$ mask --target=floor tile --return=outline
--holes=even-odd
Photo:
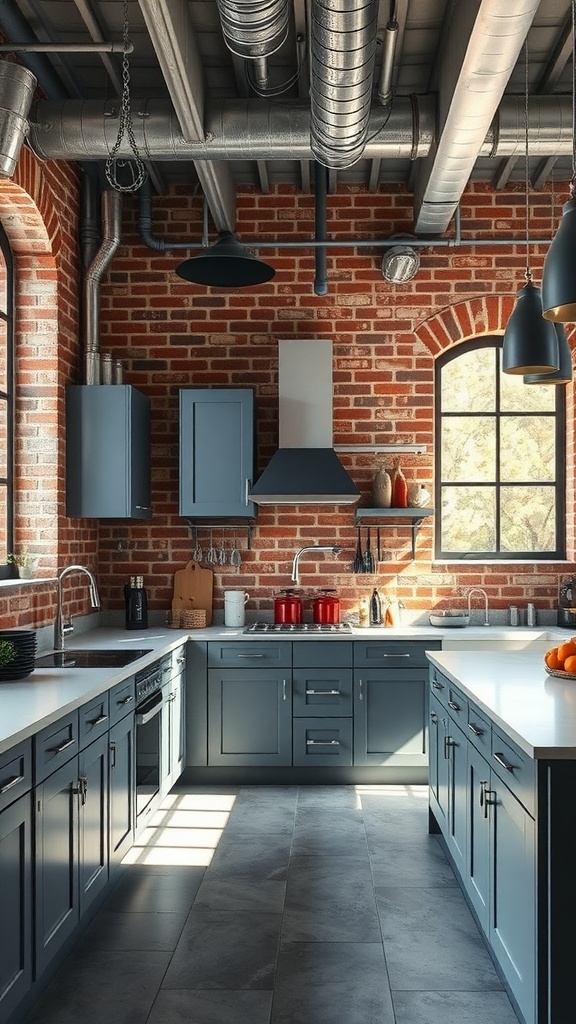
[[[213,911],[194,908],[185,926],[162,987],[168,988],[215,989],[271,989],[273,984],[281,922],[280,914]]]
[[[171,951],[175,950],[189,912],[184,908],[178,913],[121,913],[101,910],[78,941],[78,948],[85,950],[149,951],[160,950]]]
[[[351,855],[363,857],[367,856],[366,834],[361,810],[347,809],[340,810],[308,807],[297,812],[293,838],[292,851],[293,855],[319,856],[328,856]]]
[[[145,1024],[169,962],[170,953],[139,953],[95,952],[89,953],[73,953],[66,961],[39,1001],[26,1019],[25,1024],[115,1024]]]
[[[435,837],[429,836],[423,841],[406,843],[406,841],[396,842],[389,837],[384,841],[371,845],[370,860],[373,882],[377,890],[382,887],[422,887],[426,888],[447,886],[458,887],[458,881],[440,844]]]
[[[194,867],[164,869],[132,866],[127,868],[103,904],[103,910],[119,912],[150,913],[157,912],[174,913],[185,909],[190,910],[205,873],[206,868]]]
[[[396,1015],[396,1024],[518,1024],[518,1019],[505,993],[488,991],[484,992],[393,992],[393,1002]]]
[[[242,787],[232,808],[226,829],[227,833],[266,833],[292,834],[294,823],[297,795],[297,787]]]
[[[420,889],[416,888],[388,888],[377,891],[376,898],[380,917],[386,959],[392,990],[452,991],[456,978],[461,991],[497,990],[503,988],[463,896],[459,888]]]
[[[146,1024],[269,1024],[272,998],[272,993],[264,991],[211,991],[171,990],[162,989],[158,995]]]
[[[336,806],[339,810],[346,808],[361,810],[361,803],[359,794],[354,786],[301,786],[298,791],[297,812],[306,807],[330,808]]]
[[[215,910],[255,911],[281,914],[284,906],[286,886],[286,882],[261,879],[250,879],[239,876],[225,877],[221,876],[208,876],[199,891],[195,903],[195,908],[201,908]]]
[[[312,857],[294,856],[291,861],[288,879],[282,933],[283,941],[345,941],[366,943],[380,941],[380,932],[368,859],[345,856],[333,857]]]
[[[279,957],[277,977],[273,997],[271,1024],[334,1024],[339,1021],[348,1024],[394,1024],[394,1017],[381,943],[317,942],[282,943]]]

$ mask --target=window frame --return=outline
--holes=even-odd
[[[6,405],[6,476],[0,476],[0,486],[6,489],[6,553],[14,551],[14,482],[15,402],[15,352],[14,329],[14,267],[12,253],[8,238],[0,222],[0,253],[5,265],[6,281],[6,310],[0,308],[0,318],[5,325],[6,363],[6,390],[0,389],[0,401]],[[6,562],[0,562],[0,579],[14,578],[17,574],[16,565]]]
[[[446,552],[441,549],[442,529],[442,489],[446,482],[442,480],[441,444],[443,417],[449,418],[451,414],[442,412],[441,374],[443,367],[465,353],[482,348],[492,348],[495,352],[502,349],[502,335],[487,335],[475,338],[448,349],[436,358],[434,370],[434,383],[435,403],[434,416],[435,500],[434,559],[441,562],[484,561],[496,562],[527,561],[536,563],[544,561],[564,561],[566,557],[566,389],[560,385],[547,385],[555,391],[555,527],[556,547],[554,551],[533,552],[485,551]],[[500,389],[497,371],[497,358],[495,354],[496,390],[497,407],[494,414],[497,420],[497,432],[501,417],[510,414],[500,411]],[[486,482],[486,486],[495,486],[498,496],[501,489],[499,451],[497,447],[495,481]],[[495,515],[498,544],[500,541],[500,503],[498,500]],[[472,485],[479,486],[479,481],[459,481],[458,486]],[[519,409],[514,415],[540,415],[529,409],[525,414]],[[525,385],[526,388],[537,387],[541,385]],[[467,411],[466,416],[476,415]],[[454,418],[465,414],[453,414]],[[485,412],[477,414],[486,416]],[[552,415],[548,412],[541,415]]]

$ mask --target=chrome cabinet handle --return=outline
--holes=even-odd
[[[99,725],[108,720],[108,715],[103,714],[94,719],[89,720],[89,724],[93,726]]]
[[[488,807],[491,805],[495,805],[497,795],[495,790],[491,790],[485,787],[484,792],[484,819],[488,818]]]
[[[179,656],[176,660],[177,664],[184,664],[186,660],[185,656]]]
[[[266,656],[262,653],[244,654],[237,653],[237,658],[242,659],[246,659],[263,658]]]
[[[511,763],[505,756],[502,752],[494,752],[493,755],[494,759],[505,769],[510,772],[513,772],[516,766]]]
[[[363,691],[363,683],[362,679],[359,679],[359,701],[363,701],[364,700]]]
[[[117,745],[115,741],[112,741],[109,746],[110,746],[110,756],[111,754],[110,768],[112,769],[116,767],[116,755]]]
[[[468,727],[470,731],[472,731],[475,736],[480,737],[484,735],[485,730],[478,728],[474,723],[468,723]]]
[[[86,802],[87,786],[87,777],[81,776],[78,780],[78,784],[72,787],[72,792],[81,796],[81,803],[83,806]]]
[[[440,690],[444,689],[444,684],[439,683],[435,678],[432,682],[432,687],[438,690]]]
[[[438,722],[438,717],[436,713],[432,711],[430,716],[432,724],[437,724]]]
[[[18,784],[24,781],[25,777],[24,775],[11,777],[7,782],[0,787],[0,795],[4,794]]]
[[[485,799],[485,793],[488,783],[487,779],[480,782],[479,805],[481,808],[484,807]]]
[[[282,684],[282,690],[283,696],[282,698],[284,701],[287,700],[287,686],[286,679],[283,679]]]
[[[449,759],[450,757],[449,748],[458,745],[452,737],[446,736],[444,738],[444,758]]]
[[[76,740],[72,738],[64,742],[53,748],[48,748],[49,753],[57,754],[63,751],[71,746],[75,744]]]
[[[129,695],[124,698],[118,701],[117,700],[117,704],[122,705],[128,704],[128,703],[132,702],[134,698],[132,695]]]
[[[307,739],[306,744],[307,746],[326,745],[340,745],[340,742],[337,740],[322,741]]]
[[[409,658],[412,656],[408,653],[384,653],[380,655],[383,658]]]
[[[448,706],[452,709],[456,711],[460,711],[461,710],[461,706],[456,703],[456,702],[448,700]]]
[[[305,691],[306,695],[340,695],[340,691],[336,689],[326,690],[320,691],[322,690],[314,690],[308,689]]]

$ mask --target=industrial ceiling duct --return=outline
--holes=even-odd
[[[176,267],[176,274],[186,281],[208,286],[224,287],[233,290],[237,288],[254,286],[271,280],[275,274],[274,268],[257,258],[236,240],[231,232],[221,231],[217,242],[202,254],[184,261]]]
[[[27,118],[34,96],[37,80],[35,76],[25,68],[11,62],[0,60],[0,177],[11,177],[14,173],[21,149],[29,129]]]
[[[225,43],[234,54],[248,60],[255,60],[269,56],[276,52],[287,38],[289,22],[288,15],[288,0],[217,0],[217,4]]]
[[[319,162],[328,168],[345,168],[357,162],[363,154],[366,143],[372,98],[372,88],[377,37],[378,0],[312,0],[311,13],[311,72],[310,89],[311,103],[310,142],[312,151]]]

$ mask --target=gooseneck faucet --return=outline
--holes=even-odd
[[[470,617],[471,611],[471,598],[474,593],[478,594],[482,596],[484,600],[484,604],[485,620],[483,624],[485,626],[489,626],[488,605],[488,598],[486,593],[482,588],[473,587],[468,592],[468,614]]]
[[[292,569],[292,581],[298,584],[300,583],[299,572],[299,561],[304,552],[310,551],[319,552],[330,552],[333,554],[338,554],[341,549],[339,546],[324,546],[313,545],[300,548],[294,557]]]
[[[64,644],[65,636],[72,632],[74,628],[71,618],[65,622],[63,618],[63,590],[62,586],[63,580],[67,575],[73,572],[79,572],[85,574],[89,580],[90,595],[91,605],[93,609],[100,609],[100,600],[96,581],[94,576],[90,570],[84,566],[75,564],[64,568],[59,574],[57,582],[57,609],[54,627],[54,649],[60,651],[64,649]]]

